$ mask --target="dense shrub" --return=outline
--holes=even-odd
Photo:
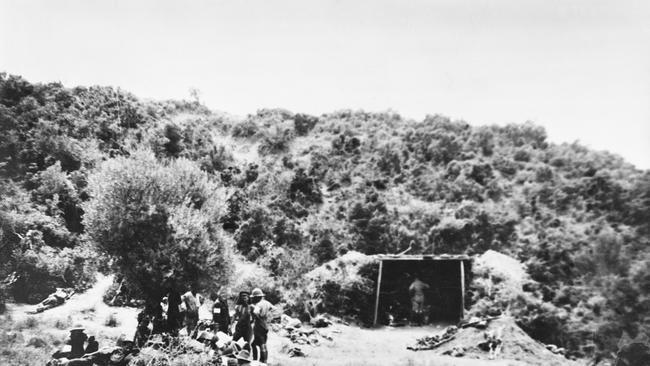
[[[358,320],[367,325],[371,324],[373,315],[374,295],[378,265],[372,258],[357,252],[349,252],[340,257],[324,264],[310,272],[306,276],[308,282],[302,293],[302,302],[309,302],[312,310],[324,312],[340,316],[351,317]]]
[[[246,211],[242,213],[242,220],[234,236],[238,250],[243,254],[253,259],[264,253],[265,249],[263,245],[264,241],[272,239],[273,235],[271,230],[272,224],[272,219],[268,209],[260,205],[251,205]]]
[[[307,175],[304,169],[300,168],[296,172],[289,187],[288,195],[291,200],[296,200],[302,203],[313,204],[322,203],[322,193],[317,178],[312,176]]]
[[[269,131],[269,129],[262,134],[260,144],[258,149],[260,153],[264,155],[271,154],[276,154],[286,152],[289,148],[290,143],[294,137],[293,131],[286,129],[281,129],[277,127]]]
[[[312,116],[304,114],[296,114],[294,117],[294,129],[298,136],[304,136],[308,134],[316,125],[319,121],[317,117]]]
[[[87,289],[94,283],[97,266],[97,256],[92,248],[85,246],[70,248],[59,249],[44,245],[28,249],[21,253],[15,253],[15,268],[17,279],[11,288],[13,297],[18,301],[34,304],[44,299],[58,287],[70,287],[79,291]]]
[[[231,132],[233,137],[248,138],[255,136],[259,130],[259,126],[253,121],[248,119],[234,125]]]
[[[336,251],[333,241],[328,237],[324,237],[314,244],[311,250],[313,255],[316,259],[319,264],[332,260],[336,258]]]
[[[348,214],[348,220],[353,224],[351,231],[356,235],[356,242],[354,245],[354,249],[366,254],[387,253],[390,246],[389,225],[390,220],[388,211],[384,202],[378,199],[378,193],[368,193],[364,201],[360,201],[353,204]]]
[[[129,158],[117,158],[103,163],[89,179],[90,201],[86,204],[84,221],[88,228],[87,232],[103,251],[115,258],[115,263],[125,278],[139,289],[148,299],[157,300],[171,287],[176,287],[180,291],[191,285],[208,288],[225,282],[230,268],[228,258],[230,254],[218,224],[223,208],[216,194],[218,187],[192,163],[181,159],[165,164],[158,163],[151,152],[141,151],[135,153]]]

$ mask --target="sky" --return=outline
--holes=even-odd
[[[650,1],[598,0],[446,0],[435,1],[363,0],[252,0],[232,1],[106,0],[0,0],[0,71],[21,75],[32,82],[60,81],[66,85],[113,85],[150,99],[190,98],[190,87],[201,91],[201,101],[210,108],[238,115],[253,113],[260,108],[278,107],[316,115],[346,108],[374,111],[393,110],[408,118],[421,119],[428,114],[441,114],[477,125],[534,122],[545,127],[551,142],[579,142],[594,149],[613,151],[641,169],[650,169]]]

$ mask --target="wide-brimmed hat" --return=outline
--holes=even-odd
[[[251,297],[261,297],[266,296],[260,288],[255,288],[251,293]]]
[[[237,354],[236,359],[241,360],[250,361],[248,362],[252,361],[252,358],[249,351],[247,350],[242,350]]]

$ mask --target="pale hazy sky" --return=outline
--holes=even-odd
[[[590,147],[615,152],[641,168],[650,169],[650,1],[546,0],[462,0],[428,1],[349,0],[287,1],[256,0],[238,1],[110,1],[0,0],[0,70],[26,77],[30,81],[61,81],[67,86],[100,84],[118,86],[146,98],[188,98],[190,86],[201,90],[203,102],[212,108],[243,116],[263,107],[282,107],[297,112],[317,114],[347,108],[381,111],[392,109],[407,117],[420,119],[427,114],[439,113],[477,124],[533,121],[545,127],[552,142],[579,141]]]

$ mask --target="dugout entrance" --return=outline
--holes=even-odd
[[[410,321],[412,306],[409,288],[416,277],[430,287],[425,292],[426,322],[456,322],[462,319],[464,315],[465,293],[470,280],[468,276],[471,272],[471,259],[465,255],[446,255],[376,255],[379,264],[373,321],[374,325],[387,324],[391,321]]]

